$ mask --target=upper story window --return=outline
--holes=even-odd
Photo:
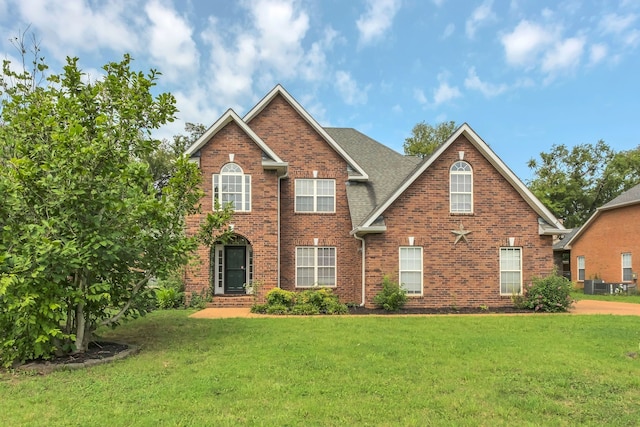
[[[335,212],[335,179],[295,179],[295,212],[322,212],[331,213]]]
[[[471,166],[467,163],[463,161],[457,161],[450,167],[450,213],[473,213],[473,176]]]
[[[219,174],[213,174],[213,187],[214,207],[216,198],[222,206],[232,202],[233,207],[236,212],[247,212],[251,210],[251,176],[244,174],[242,168],[235,163],[227,163],[222,168]]]
[[[630,253],[623,253],[622,256],[622,280],[625,281],[632,281],[633,279],[632,266],[632,254]]]

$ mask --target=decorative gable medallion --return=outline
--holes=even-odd
[[[463,225],[461,222],[458,230],[451,230],[451,234],[452,232],[455,236],[456,235],[454,243],[454,245],[458,243],[461,240],[468,244],[467,235],[473,232],[472,231],[466,230],[465,230]]]

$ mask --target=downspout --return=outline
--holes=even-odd
[[[354,233],[354,237],[361,242],[362,256],[361,262],[362,268],[361,276],[362,284],[362,298],[360,306],[364,308],[365,302],[365,277],[366,279],[365,271],[366,247],[366,243],[364,238],[358,236],[357,233]]]
[[[281,286],[281,183],[283,179],[288,178],[288,166],[286,172],[282,175],[278,177],[277,203],[277,287],[280,288]]]

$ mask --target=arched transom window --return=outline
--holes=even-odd
[[[463,161],[457,161],[450,167],[450,213],[473,213],[473,175],[471,167],[469,164]]]
[[[213,187],[214,207],[216,198],[222,206],[231,203],[236,212],[243,211],[247,212],[251,210],[251,175],[245,175],[241,167],[235,163],[227,163],[222,168],[219,174],[213,174]]]

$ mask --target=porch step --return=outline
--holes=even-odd
[[[254,302],[253,295],[215,295],[212,302],[207,303],[206,308],[248,308],[252,306]]]

